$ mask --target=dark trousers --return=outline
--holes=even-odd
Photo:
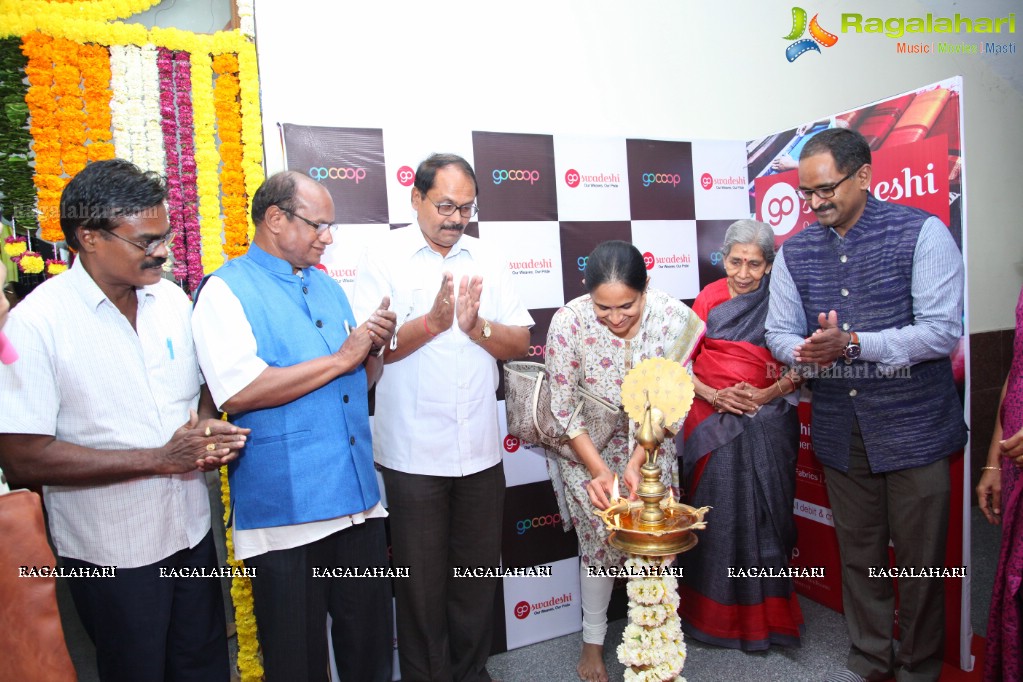
[[[858,424],[853,431],[848,473],[825,467],[827,485],[842,562],[843,605],[851,643],[847,668],[870,680],[888,679],[893,673],[899,681],[939,679],[944,635],[944,586],[942,578],[898,578],[900,646],[896,657],[891,634],[895,607],[892,579],[869,576],[870,567],[888,568],[888,540],[893,541],[898,568],[940,567],[944,565],[950,498],[949,463],[946,458],[925,466],[878,474],[871,473]]]
[[[499,567],[505,486],[503,466],[499,465],[465,477],[446,477],[410,474],[384,468],[383,475],[388,499],[394,564],[410,568],[410,578],[395,581],[399,662],[403,682],[437,681],[441,682],[490,681],[485,665],[491,648],[494,594],[497,586],[497,578],[454,578],[453,567]]]
[[[254,607],[267,682],[325,681],[329,679],[329,656],[326,631],[328,612],[332,618],[331,635],[336,665],[342,682],[389,682],[392,676],[393,646],[392,590],[390,577],[314,577],[312,569],[383,568],[388,566],[386,535],[383,519],[371,519],[309,544],[289,549],[274,551],[246,559],[246,566],[256,568],[256,575],[252,579]]]
[[[99,676],[102,681],[133,682],[225,681],[230,678],[224,607],[220,579],[193,577],[160,577],[160,568],[216,568],[219,564],[211,531],[195,548],[182,550],[155,564],[132,569],[117,568],[115,578],[67,578],[68,585],[83,626],[95,645]],[[88,568],[96,565],[75,559],[61,557],[61,563],[68,568]]]

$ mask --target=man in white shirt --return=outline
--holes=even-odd
[[[396,581],[399,663],[403,680],[491,680],[485,666],[490,650],[495,579],[454,578],[453,567],[498,567],[505,483],[501,462],[496,396],[499,360],[526,356],[532,319],[514,291],[506,263],[477,239],[462,234],[476,210],[477,186],[474,171],[461,156],[436,153],[419,165],[411,197],[418,223],[391,232],[364,256],[359,268],[354,299],[357,319],[369,314],[380,297],[389,296],[399,320],[396,342],[384,352],[385,371],[377,387],[374,423],[374,457],[382,469],[388,499],[394,564],[409,567],[410,579]]]
[[[388,564],[383,509],[373,466],[367,392],[382,366],[376,353],[392,336],[396,319],[383,299],[357,326],[342,288],[315,267],[332,239],[334,203],[327,189],[304,174],[288,171],[269,177],[253,196],[254,241],[246,254],[227,263],[208,278],[198,295],[193,318],[197,355],[216,403],[253,433],[240,459],[230,467],[235,556],[258,571],[251,584],[267,682],[322,679],[328,665],[326,619],[332,617],[332,644],[341,680],[390,682],[393,654],[392,598],[389,577],[348,577],[357,569],[385,569]]]
[[[14,486],[42,484],[52,537],[62,566],[78,574],[67,581],[83,625],[95,645],[101,680],[229,680],[223,599],[218,579],[161,576],[161,572],[217,567],[204,472],[234,459],[249,432],[220,420],[198,369],[189,321],[190,302],[181,290],[160,276],[172,237],[164,204],[166,191],[162,178],[121,159],[91,163],[68,184],[61,197],[61,225],[67,242],[79,255],[69,271],[42,284],[12,311],[4,330],[21,357],[11,365],[0,365],[0,464]]]

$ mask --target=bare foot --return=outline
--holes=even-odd
[[[604,649],[603,645],[583,643],[580,659],[577,668],[578,677],[585,682],[608,682],[608,677],[605,665],[603,659],[603,653]]]

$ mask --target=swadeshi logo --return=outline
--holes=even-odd
[[[882,180],[875,183],[872,192],[876,198],[882,201],[895,201],[938,194],[933,171],[934,163],[928,163],[926,167],[927,172],[922,175],[914,175],[912,169],[908,166],[903,168],[900,173],[888,180]]]
[[[540,174],[538,170],[493,170],[492,175],[493,181],[495,185],[499,185],[505,181],[528,181],[532,185],[540,179]]]
[[[516,522],[515,526],[518,534],[521,535],[530,529],[545,526],[555,526],[561,523],[561,514],[557,513],[536,517],[523,519]]]
[[[644,263],[647,270],[651,270],[656,266],[660,266],[669,269],[675,269],[688,267],[691,263],[691,256],[688,254],[674,254],[664,257],[657,257],[649,251],[643,254]]]
[[[513,608],[513,613],[517,619],[523,620],[532,614],[538,614],[552,611],[567,607],[574,601],[571,593],[565,593],[558,597],[553,597],[544,601],[535,603],[530,603],[526,601],[519,601]]]
[[[714,178],[710,173],[703,173],[700,179],[700,185],[705,190],[710,190],[715,188],[722,189],[743,189],[746,185],[746,180],[738,176],[731,176]]]
[[[366,172],[364,168],[324,167],[314,167],[309,169],[308,174],[315,180],[320,181],[326,179],[350,180],[354,179],[357,184],[366,177]]]
[[[574,169],[569,169],[565,175],[565,182],[571,188],[577,187],[585,183],[585,187],[617,187],[621,181],[620,173],[601,173],[586,175]]]
[[[653,184],[671,184],[672,186],[676,186],[681,182],[681,178],[679,174],[660,173],[643,173],[641,177],[642,181],[644,187],[648,187]]]
[[[509,434],[505,436],[503,443],[504,448],[507,452],[511,453],[516,451],[520,448],[521,443],[520,439],[516,437]]]
[[[786,58],[791,63],[803,54],[809,51],[821,52],[819,45],[826,47],[833,47],[838,41],[838,37],[822,28],[818,22],[818,14],[814,15],[809,24],[808,30],[811,38],[800,38],[807,30],[807,12],[799,7],[792,7],[792,29],[788,35],[784,36],[784,40],[796,40],[785,49]]]
[[[778,182],[770,187],[764,194],[761,205],[761,219],[770,225],[776,236],[788,234],[796,225],[800,210],[800,202],[793,187],[786,182]]]
[[[545,274],[550,273],[553,266],[553,260],[550,258],[529,258],[528,260],[508,261],[508,267],[513,275],[534,274]]]
[[[414,182],[415,178],[415,172],[410,166],[403,166],[397,170],[396,176],[398,181],[402,186],[407,187],[411,186]]]
[[[545,352],[545,345],[532,345],[528,347],[527,357],[543,357]]]

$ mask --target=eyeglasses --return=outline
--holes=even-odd
[[[426,197],[435,207],[440,215],[445,216],[452,216],[457,210],[462,218],[468,219],[473,217],[478,212],[478,206],[473,203],[466,204],[459,206],[449,202],[444,202],[439,204]]]
[[[838,186],[857,173],[861,166],[850,173],[837,182],[831,185],[812,189],[797,188],[796,192],[800,199],[809,202],[811,198],[815,195],[820,199],[829,199],[833,197]]]
[[[317,235],[320,235],[324,232],[329,230],[332,231],[337,227],[337,224],[329,223],[317,223],[306,218],[289,209],[276,205],[281,211],[301,220],[316,231]]]
[[[174,230],[163,236],[150,239],[143,242],[139,242],[125,238],[109,229],[102,228],[104,232],[111,235],[144,251],[145,256],[151,256],[163,245],[169,250],[177,234]]]

